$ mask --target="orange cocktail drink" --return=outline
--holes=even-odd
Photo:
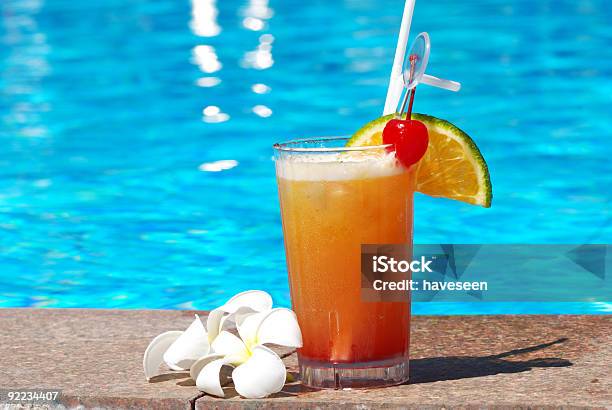
[[[409,294],[401,301],[365,300],[362,295],[361,244],[412,244],[414,168],[406,169],[383,147],[342,148],[346,139],[332,138],[276,144],[276,166],[292,304],[302,330],[304,346],[298,352],[303,382],[314,387],[362,387],[400,383],[407,380],[410,312]]]

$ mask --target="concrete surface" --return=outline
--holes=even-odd
[[[296,383],[288,384],[281,393],[263,400],[242,400],[229,388],[227,399],[218,399],[200,394],[186,372],[169,372],[147,384],[142,372],[142,354],[152,338],[163,331],[185,329],[193,318],[193,311],[134,311],[67,309],[0,309],[0,389],[62,389],[59,408],[190,409],[298,408],[399,409],[455,408],[459,409],[502,408],[612,408],[612,316],[473,316],[415,317],[413,321],[411,375],[410,384],[380,389],[332,391],[311,391]],[[291,373],[297,371],[296,354],[290,354],[284,359]]]

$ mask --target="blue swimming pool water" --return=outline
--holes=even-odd
[[[282,239],[270,145],[275,141],[303,136],[348,134],[381,112],[402,9],[402,0],[297,1],[293,0],[106,0],[102,2],[65,0],[1,0],[0,5],[0,306],[163,308],[210,308],[241,289],[268,289],[279,304],[289,304]],[[606,0],[490,0],[484,1],[418,0],[412,33],[428,30],[432,39],[430,73],[463,82],[458,94],[420,87],[414,109],[449,119],[470,133],[482,149],[491,170],[495,198],[491,210],[416,195],[415,241],[422,243],[611,243],[612,237],[610,206],[612,179],[611,166],[612,10]],[[610,304],[423,304],[416,306],[416,313],[609,313]]]

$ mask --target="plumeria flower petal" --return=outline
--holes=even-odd
[[[183,370],[188,370],[193,363],[201,357],[209,353],[210,347],[207,333],[201,320],[198,315],[195,315],[195,319],[187,329],[169,347],[164,353],[163,358],[166,363],[174,369]]]
[[[302,347],[302,337],[295,313],[292,310],[284,308],[277,308],[269,311],[260,323],[257,332],[257,343],[262,345],[269,343],[289,347],[297,348]]]
[[[222,387],[224,385],[229,381],[228,375],[225,373],[221,373],[222,366],[229,365],[227,357],[221,355],[219,359],[215,359],[204,365],[195,380],[198,389],[206,393],[219,397],[226,397]]]
[[[224,311],[218,308],[211,311],[208,316],[207,321],[207,326],[209,342],[210,344],[219,333],[220,329],[221,322],[225,313]]]
[[[250,353],[244,342],[238,336],[226,331],[222,331],[214,341],[212,346],[215,353],[224,355],[232,363],[237,365],[243,363],[249,359]]]
[[[249,307],[256,311],[264,311],[272,308],[272,297],[266,292],[258,290],[250,290],[239,293],[228,300],[221,308],[229,313],[233,313],[241,307]]]
[[[158,374],[159,367],[163,361],[163,356],[165,352],[183,333],[182,331],[169,331],[156,336],[148,346],[145,351],[143,359],[143,366],[146,379],[149,380],[154,376]]]
[[[204,356],[199,359],[191,366],[190,371],[190,377],[195,381],[202,370],[206,365],[214,360],[220,359],[224,357],[224,355],[220,354],[211,353],[211,354]]]
[[[249,360],[235,368],[231,375],[237,392],[242,396],[246,398],[262,398],[274,393],[278,392],[283,388],[286,378],[286,369],[284,364],[278,355],[270,349],[261,345],[253,347],[252,354]]]
[[[209,315],[207,321],[207,327],[209,334],[209,342],[212,342],[222,329],[224,322],[231,320],[231,316],[239,312],[245,313],[265,311],[271,309],[272,305],[272,297],[266,292],[258,290],[251,290],[239,293],[228,300],[225,304],[218,308],[213,310]]]
[[[257,331],[261,323],[270,311],[265,311],[263,312],[258,312],[249,314],[245,314],[238,318],[237,317],[236,326],[240,337],[244,342],[247,347],[254,347],[257,343]]]
[[[210,351],[210,346],[205,328],[198,315],[195,315],[195,318],[186,331],[177,331],[165,332],[153,339],[145,351],[143,359],[143,364],[145,375],[148,381],[152,377],[157,374],[160,364],[164,362],[173,370],[184,370],[189,369],[190,365],[202,356],[206,355]]]

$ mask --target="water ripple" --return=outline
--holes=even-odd
[[[111,0],[100,2],[2,0],[0,8],[0,306],[60,306],[178,308],[210,308],[237,291],[250,288],[267,288],[281,304],[289,304],[279,213],[270,145],[279,140],[304,136],[349,134],[381,111],[400,17],[401,3],[395,0],[324,2],[242,0],[177,2],[172,0]],[[424,87],[418,93],[415,110],[450,119],[474,136],[490,164],[496,198],[490,211],[417,195],[415,232],[418,243],[548,243],[611,242],[610,205],[612,138],[609,117],[612,88],[612,10],[605,0],[536,0],[463,2],[438,0],[418,3],[412,33],[428,30],[432,38],[431,73],[464,83],[458,95]],[[526,307],[523,311],[561,312],[564,306]],[[465,307],[469,313],[483,311],[478,305]],[[417,311],[437,313],[433,305]]]

